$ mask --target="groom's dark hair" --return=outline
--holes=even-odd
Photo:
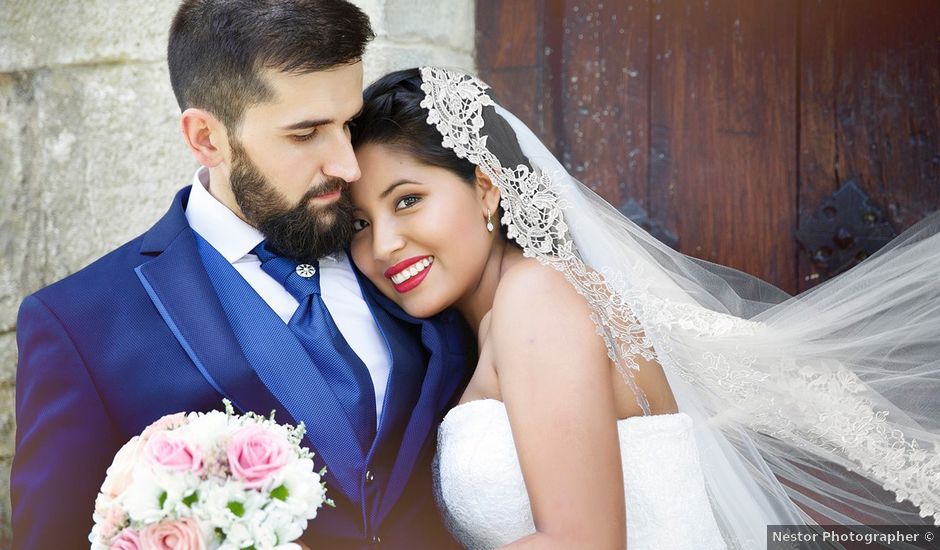
[[[325,70],[358,61],[374,35],[368,16],[357,7],[346,0],[183,0],[170,27],[167,55],[171,84],[181,110],[193,107],[204,109],[214,114],[230,129],[237,129],[246,108],[271,99],[273,93],[260,75],[261,69],[275,69],[286,73],[299,74]]]

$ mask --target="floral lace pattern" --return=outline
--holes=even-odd
[[[925,449],[888,421],[888,411],[880,410],[864,391],[864,385],[847,368],[831,364],[804,364],[785,358],[773,362],[757,361],[755,355],[743,347],[701,352],[690,358],[673,349],[674,331],[692,339],[758,335],[765,325],[690,304],[672,302],[635,288],[626,291],[617,274],[592,270],[581,261],[562,212],[568,207],[548,174],[526,166],[504,167],[487,146],[482,109],[496,105],[486,92],[488,86],[472,76],[442,69],[422,67],[424,99],[420,105],[429,111],[428,121],[443,135],[443,145],[481,168],[500,189],[507,234],[523,248],[524,254],[560,271],[589,304],[599,334],[604,338],[610,357],[634,392],[646,415],[650,413],[645,397],[634,382],[632,373],[640,368],[636,358],[657,359],[696,387],[726,403],[734,403],[733,419],[756,431],[789,442],[799,447],[821,450],[820,457],[835,458],[879,481],[883,486],[920,507],[922,517],[932,516],[940,526],[940,448]],[[814,393],[815,399],[806,397],[806,388],[825,389]]]
[[[609,356],[637,397],[637,401],[645,414],[650,414],[648,402],[629,371],[639,369],[636,356],[650,360],[656,357],[652,344],[619,294],[613,291],[602,274],[587,269],[577,256],[573,241],[569,237],[563,211],[568,205],[559,196],[549,175],[521,164],[514,168],[503,167],[497,157],[487,147],[487,136],[481,134],[484,125],[483,108],[495,104],[486,93],[488,85],[468,75],[437,68],[425,67],[421,69],[425,98],[420,104],[429,111],[428,123],[435,126],[443,137],[443,145],[478,166],[500,189],[504,214],[500,222],[507,228],[507,235],[523,249],[524,254],[558,270],[591,305],[595,324],[607,346]]]

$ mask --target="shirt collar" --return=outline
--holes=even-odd
[[[240,218],[211,194],[209,190],[209,170],[201,166],[194,175],[192,188],[185,214],[191,228],[201,236],[229,262],[234,263],[240,260],[264,240],[264,234]]]

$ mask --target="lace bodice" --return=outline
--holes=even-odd
[[[441,423],[435,467],[435,485],[438,501],[451,531],[460,543],[471,549],[495,548],[535,532],[532,515],[505,408],[500,401],[490,399],[469,402],[452,409]],[[628,549],[635,550],[653,549],[704,550],[725,548],[708,502],[689,415],[678,414],[630,418],[618,422],[627,509]]]

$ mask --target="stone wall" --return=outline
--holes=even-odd
[[[177,0],[0,0],[0,145],[0,376],[0,549],[9,548],[9,471],[14,449],[15,328],[17,307],[24,296],[77,270],[109,250],[144,231],[164,212],[176,190],[188,181],[196,166],[178,132],[178,109],[172,95],[164,58],[167,31]],[[370,15],[377,35],[365,58],[366,83],[392,69],[429,64],[473,69],[474,4],[473,0],[353,0]]]

